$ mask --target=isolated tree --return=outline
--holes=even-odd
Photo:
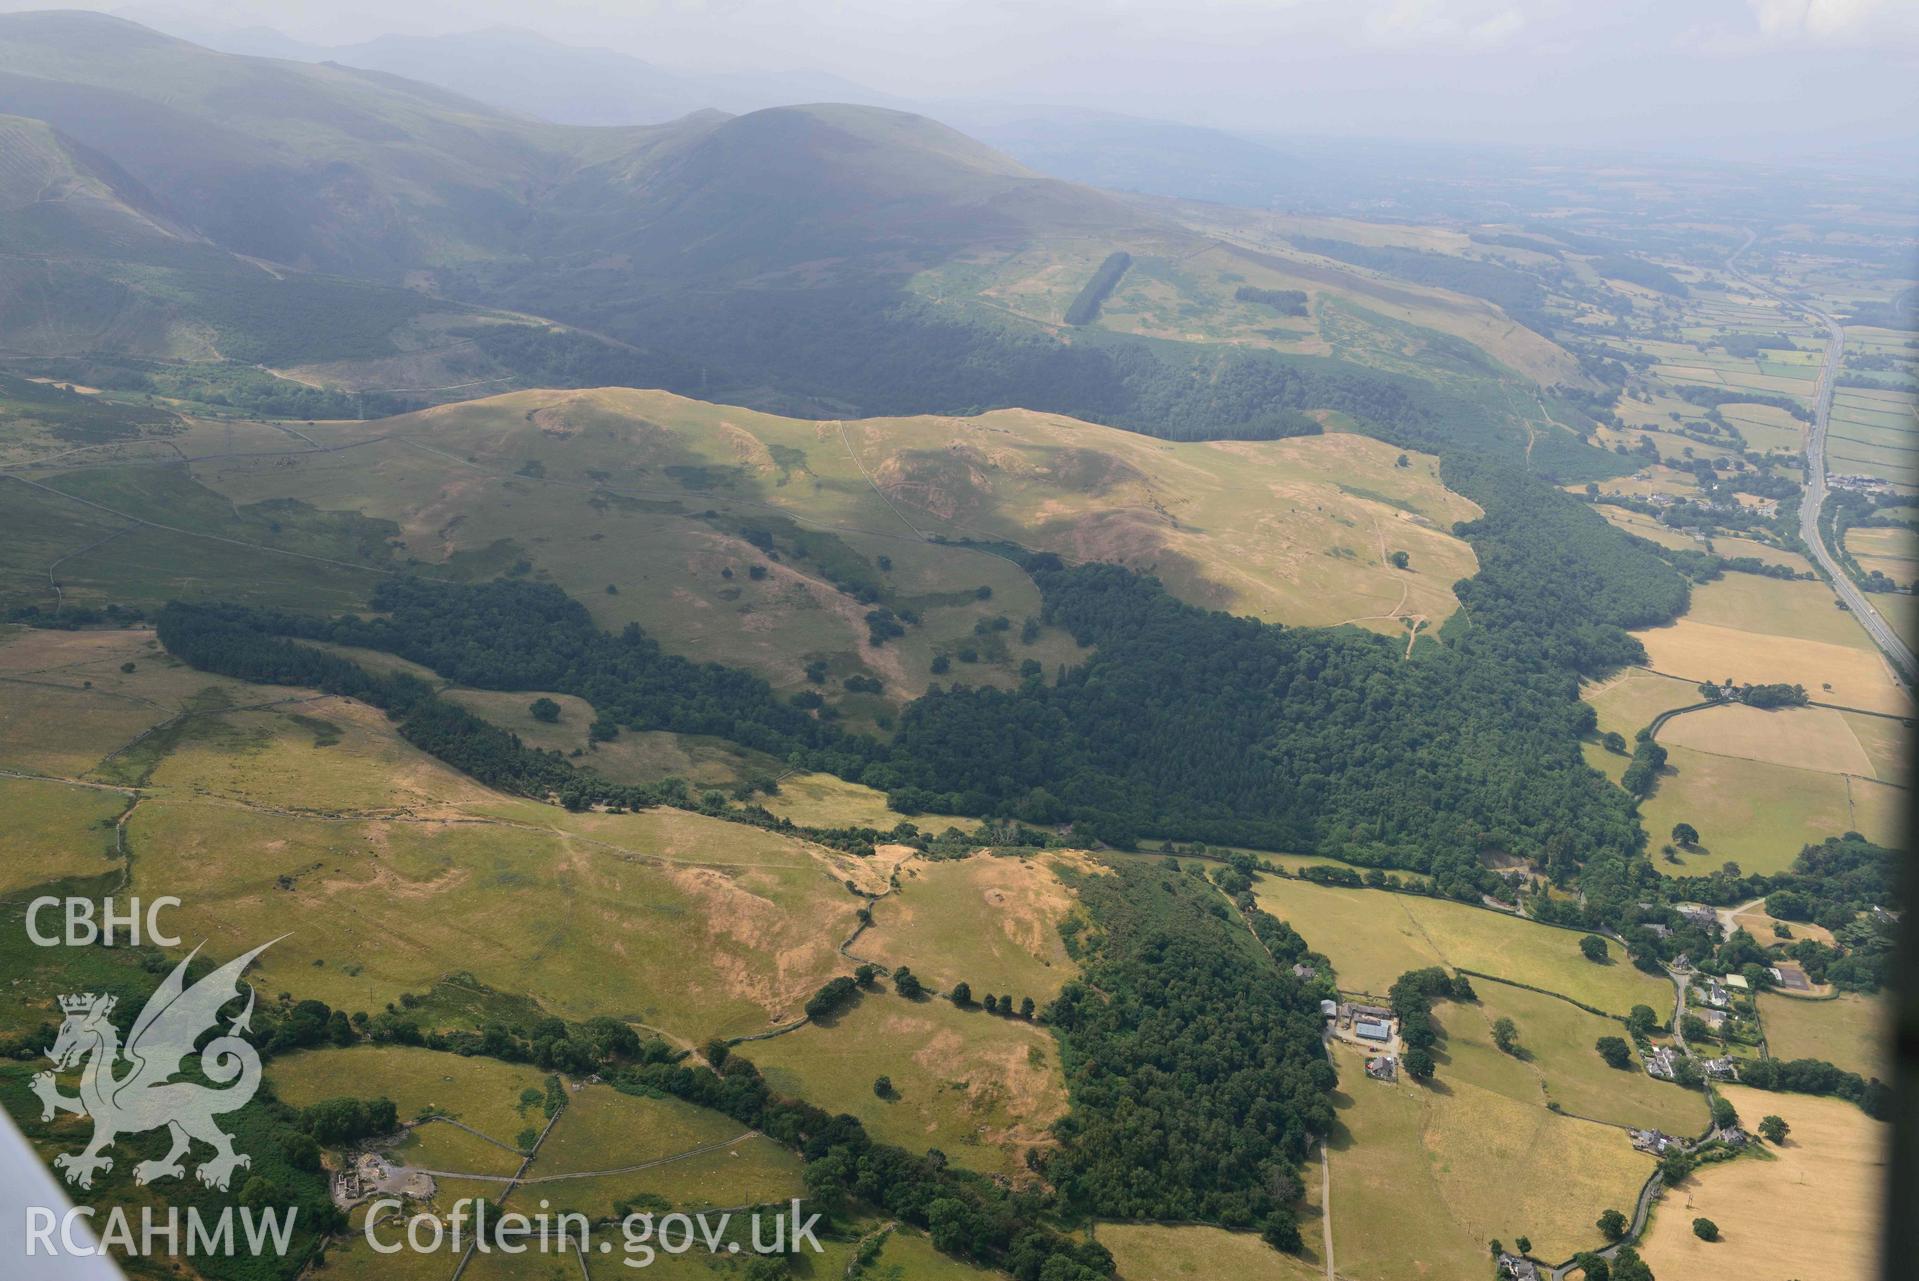
[[[1713,1242],[1719,1240],[1720,1234],[1719,1229],[1715,1222],[1707,1218],[1699,1217],[1692,1220],[1692,1229],[1695,1235],[1704,1241]]]
[[[1410,461],[1408,455],[1404,453],[1397,454],[1394,467],[1403,469],[1410,467]]]
[[[993,994],[987,994],[983,999],[984,1010],[989,1013],[998,1013],[998,997]]]
[[[1530,1253],[1532,1246],[1530,1238],[1524,1235],[1520,1235],[1515,1238],[1515,1245],[1518,1251],[1522,1256]]]
[[[895,991],[899,995],[908,999],[916,999],[923,995],[925,991],[924,986],[908,967],[901,966],[893,975]]]
[[[1611,1267],[1611,1281],[1655,1281],[1653,1272],[1633,1248],[1622,1246],[1614,1257]]]
[[[529,706],[529,711],[534,720],[546,723],[555,723],[561,718],[562,707],[555,700],[543,696],[534,700]]]
[[[1623,735],[1617,731],[1608,731],[1602,737],[1602,744],[1606,751],[1619,755],[1626,755],[1628,751],[1627,742]]]
[[[881,967],[871,963],[863,963],[856,968],[854,975],[855,981],[862,987],[871,988],[881,972]]]
[[[1416,1080],[1423,1081],[1431,1079],[1436,1068],[1436,1063],[1430,1052],[1422,1047],[1415,1047],[1406,1052],[1403,1059],[1403,1064],[1409,1076]]]
[[[1515,1053],[1517,1042],[1517,1028],[1513,1020],[1507,1017],[1499,1017],[1492,1026],[1492,1035],[1495,1045],[1503,1052],[1510,1054]]]
[[[1628,1068],[1631,1063],[1631,1055],[1629,1046],[1623,1038],[1616,1036],[1601,1036],[1595,1043],[1596,1050],[1608,1065],[1614,1068]]]
[[[1608,1241],[1615,1242],[1622,1240],[1625,1236],[1630,1222],[1623,1213],[1616,1209],[1609,1208],[1598,1217],[1596,1225],[1601,1233]]]
[[[1660,1026],[1659,1018],[1653,1009],[1646,1005],[1638,1004],[1633,1006],[1627,1019],[1627,1026],[1630,1032],[1640,1035],[1649,1035]]]
[[[1662,1182],[1671,1187],[1676,1187],[1691,1174],[1696,1165],[1695,1159],[1686,1153],[1673,1151],[1660,1159],[1658,1169]]]
[[[1492,1255],[1497,1256],[1504,1253],[1504,1246],[1501,1240],[1496,1238],[1489,1241],[1489,1251]]]
[[[1268,1214],[1261,1224],[1261,1234],[1266,1243],[1278,1250],[1288,1253],[1297,1253],[1302,1249],[1303,1243],[1296,1216],[1292,1210],[1281,1206]]]
[[[1409,554],[1402,550],[1395,550],[1389,555],[1389,561],[1395,569],[1406,570],[1409,566]]]
[[[1029,1020],[1033,1018],[1036,1007],[1034,999],[1028,996],[1021,999],[1019,1010],[1019,1014],[1021,1018]]]
[[[973,1004],[973,999],[969,984],[964,981],[959,981],[951,988],[950,999],[954,1005],[964,1008]],[[987,999],[990,1008],[991,999],[990,995]]]
[[[1604,939],[1597,935],[1588,934],[1582,938],[1579,946],[1582,953],[1589,961],[1604,964],[1609,958],[1608,949]]]
[[[1760,1122],[1757,1128],[1761,1136],[1769,1142],[1778,1145],[1784,1142],[1790,1131],[1790,1126],[1785,1120],[1777,1115],[1766,1115]]]
[[[1684,848],[1690,849],[1696,846],[1699,840],[1699,834],[1696,828],[1689,823],[1680,822],[1675,824],[1671,830],[1671,835],[1674,841]]]
[[[873,1083],[873,1089],[876,1096],[883,1099],[888,1099],[894,1096],[895,1088],[888,1075],[879,1075]]]

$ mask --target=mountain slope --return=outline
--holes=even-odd
[[[131,345],[108,322],[30,340],[0,319],[0,343],[44,354],[166,354],[268,365],[329,387],[418,398],[378,403],[376,413],[516,385],[647,385],[784,412],[841,416],[1027,407],[1183,439],[1228,435],[1262,438],[1319,431],[1313,412],[1335,410],[1390,430],[1486,416],[1482,406],[1443,407],[1414,380],[1383,381],[1382,371],[1461,377],[1474,398],[1498,369],[1469,345],[1505,327],[1489,306],[1458,322],[1454,303],[1349,322],[1321,343],[1301,343],[1212,287],[1171,300],[1172,316],[1066,325],[978,290],[989,264],[1031,254],[1048,286],[1074,294],[1087,283],[1076,264],[1129,255],[1142,287],[1206,253],[1211,240],[1142,203],[1043,175],[924,116],[846,104],[772,108],[734,117],[704,111],[658,127],[580,128],[534,121],[384,73],[222,54],[105,15],[63,12],[0,16],[0,111],[40,120],[126,174],[129,206],[155,208],[206,245],[161,286],[107,249],[33,300],[91,291],[93,310],[146,306],[198,322]],[[286,413],[284,388],[256,382],[239,404]],[[360,403],[300,404],[301,416],[364,413]],[[112,385],[173,394],[142,370]],[[1506,414],[1479,430],[1521,438]],[[1550,351],[1520,369],[1560,371]],[[1427,335],[1426,316],[1443,317],[1447,333]],[[99,383],[92,367],[59,374]],[[1427,352],[1446,356],[1445,368],[1424,368]]]

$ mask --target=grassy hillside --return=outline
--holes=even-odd
[[[155,558],[232,553],[234,582],[295,583],[326,591],[406,566],[453,578],[513,571],[558,582],[610,628],[637,621],[675,650],[751,667],[783,686],[802,687],[809,664],[824,663],[822,692],[860,718],[925,689],[942,657],[956,679],[1011,686],[1029,659],[1049,671],[1080,652],[1061,632],[1025,627],[1041,610],[1031,579],[990,547],[1004,540],[1078,560],[1115,560],[1158,575],[1185,600],[1273,621],[1319,625],[1351,621],[1396,635],[1439,624],[1457,608],[1451,584],[1475,571],[1473,552],[1448,531],[1477,510],[1438,481],[1434,460],[1350,434],[1277,441],[1175,444],[1049,415],[1007,410],[967,419],[919,417],[820,424],[692,401],[658,391],[523,392],[365,425],[304,426],[298,435],[244,436],[248,449],[195,446],[189,468],[125,465],[44,474],[40,491],[18,487],[44,537],[62,520],[77,522],[69,534],[15,547],[6,582],[11,601],[51,605],[45,566],[121,528],[111,542],[61,562],[60,583],[73,603],[158,603],[193,586],[157,569]],[[874,642],[867,614],[877,607],[918,617],[905,635]],[[880,695],[844,689],[847,676],[878,678]],[[123,529],[113,512],[167,526]]]

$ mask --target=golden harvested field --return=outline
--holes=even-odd
[[[935,861],[913,858],[897,868],[898,893],[879,900],[873,907],[874,922],[854,947],[858,955],[892,968],[905,964],[942,991],[958,981],[966,981],[977,998],[993,995],[1031,996],[1043,1006],[1079,968],[1067,955],[1058,926],[1074,909],[1075,900],[1054,870],[1063,860],[1084,868],[1086,859],[1061,860],[1061,856],[1003,857],[981,854],[961,860]]]
[[[801,825],[818,827],[869,826],[886,832],[902,821],[911,821],[924,832],[938,834],[953,826],[969,832],[979,827],[980,819],[955,816],[920,814],[909,817],[889,808],[884,792],[828,774],[810,772],[780,779],[778,794],[760,797],[760,802],[771,812]]]
[[[1265,1244],[1255,1232],[1233,1232],[1205,1226],[1171,1226],[1104,1222],[1097,1227],[1096,1240],[1114,1255],[1119,1281],[1214,1281],[1219,1278],[1250,1281],[1313,1281],[1325,1274],[1318,1258],[1322,1238],[1316,1221],[1301,1224],[1310,1257],[1284,1255]],[[1320,1175],[1317,1161],[1306,1166],[1301,1175],[1317,1187]]]
[[[1843,713],[1848,725],[1872,762],[1874,775],[1884,781],[1904,781],[1908,776],[1913,729],[1910,721],[1855,713]]]
[[[1909,846],[1910,796],[1908,789],[1861,779],[1848,779],[1849,793],[1856,830],[1868,835],[1882,844],[1903,849]]]
[[[1663,711],[1703,701],[1695,681],[1666,676],[1643,668],[1628,668],[1603,682],[1587,683],[1580,696],[1594,707],[1600,733],[1618,732],[1626,739],[1630,748],[1637,732],[1646,728]]]
[[[1672,986],[1627,964],[1614,944],[1612,965],[1595,965],[1578,952],[1581,934],[1454,902],[1380,891],[1321,887],[1307,882],[1262,875],[1255,879],[1259,906],[1294,925],[1313,949],[1330,957],[1341,990],[1384,996],[1393,981],[1406,970],[1437,964],[1477,971],[1557,992],[1621,1016],[1641,1002],[1663,1012],[1672,1009]]]
[[[986,1173],[1022,1176],[1026,1148],[1052,1142],[1046,1127],[1066,1110],[1065,1088],[1053,1037],[1034,1023],[955,1007],[942,996],[909,1002],[889,992],[865,992],[857,1002],[829,1020],[734,1050],[757,1065],[774,1091],[800,1097],[832,1112],[851,1112],[877,1138],[917,1153],[939,1147],[957,1164]],[[873,1085],[881,1074],[891,1078],[895,1096],[878,1098]]]
[[[1830,931],[1814,923],[1797,921],[1782,922],[1765,912],[1763,902],[1750,910],[1733,913],[1732,920],[1734,927],[1744,929],[1764,946],[1778,937],[1773,930],[1776,924],[1786,924],[1794,940],[1810,938],[1829,946],[1833,945],[1833,937]]]
[[[1746,1158],[1704,1167],[1659,1202],[1640,1252],[1657,1276],[1679,1278],[1707,1277],[1802,1278],[1806,1281],[1875,1281],[1880,1276],[1879,1251],[1887,1171],[1888,1126],[1867,1117],[1856,1105],[1834,1098],[1765,1092],[1735,1085],[1719,1087],[1749,1126],[1768,1113],[1782,1116],[1792,1128],[1785,1146],[1767,1149],[1773,1160]],[[1694,1217],[1708,1217],[1720,1227],[1721,1240],[1708,1244],[1690,1230]]]
[[[1652,795],[1640,804],[1642,821],[1657,845],[1677,822],[1690,822],[1701,834],[1699,849],[1679,852],[1677,864],[1655,855],[1655,865],[1666,874],[1700,875],[1736,860],[1745,872],[1782,872],[1803,846],[1852,829],[1887,844],[1899,837],[1891,799],[1904,793],[1869,781],[1830,773],[1710,754],[1674,745],[1668,749],[1668,764]]]
[[[117,791],[74,786],[58,782],[0,777],[0,813],[5,815],[5,859],[0,861],[0,896],[68,877],[98,877],[118,868],[113,822],[132,799]]]
[[[1889,998],[1844,992],[1830,1000],[1808,1000],[1768,993],[1760,997],[1760,1012],[1770,1054],[1781,1059],[1818,1058],[1868,1078],[1891,1079],[1893,1028]]]
[[[1394,1281],[1477,1276],[1486,1269],[1487,1240],[1530,1236],[1540,1257],[1563,1258],[1601,1243],[1592,1221],[1608,1206],[1629,1209],[1652,1165],[1617,1128],[1553,1114],[1540,1102],[1521,1102],[1463,1080],[1447,1082],[1443,1067],[1435,1087],[1379,1083],[1363,1077],[1360,1053],[1342,1045],[1335,1050],[1342,1086],[1335,1098],[1340,1124],[1330,1142],[1335,1259],[1339,1275],[1352,1281]]]
[[[1726,536],[1719,536],[1712,539],[1712,549],[1719,555],[1733,559],[1751,557],[1765,564],[1783,566],[1800,573],[1811,573],[1814,569],[1812,562],[1800,554],[1751,539]]]
[[[1665,723],[1658,737],[1662,745],[1687,747],[1700,752],[1839,774],[1878,778],[1873,762],[1844,714],[1828,708],[1787,708],[1766,710],[1739,705],[1728,705],[1680,715]]]
[[[1852,644],[1841,644],[1747,630],[1697,621],[1689,615],[1666,627],[1634,633],[1646,647],[1652,669],[1693,682],[1731,678],[1740,683],[1783,683],[1803,685],[1819,701],[1904,716],[1912,714],[1912,699],[1896,682],[1879,654]]]
[[[1919,579],[1919,538],[1906,529],[1852,529],[1847,531],[1845,545],[1868,573],[1878,571],[1902,585],[1910,585]],[[1873,603],[1884,610],[1910,609],[1911,602],[1894,596],[1878,595]]]

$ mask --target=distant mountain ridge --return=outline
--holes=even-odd
[[[626,53],[566,43],[520,27],[502,26],[431,36],[388,34],[348,45],[332,46],[302,41],[266,26],[231,30],[185,25],[157,17],[153,23],[221,52],[310,63],[326,63],[392,74],[438,86],[515,114],[553,123],[588,126],[661,124],[706,109],[742,114],[769,107],[823,101],[906,108],[909,102],[831,74],[803,70],[708,73],[670,70]]]

